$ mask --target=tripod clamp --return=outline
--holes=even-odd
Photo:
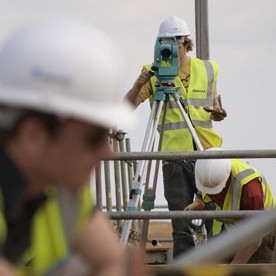
[[[141,195],[142,191],[140,188],[133,188],[130,190],[129,199],[133,199],[134,197],[134,195]]]
[[[179,87],[175,87],[174,83],[170,82],[165,82],[167,83],[160,83],[156,85],[156,92],[154,98],[155,101],[160,101],[167,102],[170,100],[170,96],[173,96],[174,100],[176,101],[180,99],[181,98],[180,94],[181,88]]]

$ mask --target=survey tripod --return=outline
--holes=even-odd
[[[156,41],[154,55],[154,64],[152,68],[153,72],[157,79],[156,86],[156,90],[151,109],[151,113],[146,130],[141,152],[149,152],[153,150],[155,138],[158,130],[158,124],[160,120],[162,111],[163,111],[162,124],[160,132],[159,145],[159,151],[161,148],[163,131],[168,102],[171,100],[175,101],[182,115],[184,120],[187,124],[188,128],[191,133],[193,140],[198,150],[204,150],[189,117],[185,111],[185,107],[181,97],[180,87],[175,87],[174,80],[178,73],[178,47],[175,37],[158,37]],[[144,178],[148,161],[149,160],[141,160],[137,166],[130,192],[128,206],[126,211],[136,211],[142,192]],[[145,210],[150,210],[154,207],[154,203],[157,179],[155,179],[155,183],[152,188],[148,187],[148,180],[143,198],[146,204],[142,203]],[[131,230],[132,220],[126,220],[123,225],[120,242],[121,244],[126,245]],[[145,220],[143,224],[143,228],[142,233],[145,233],[145,227],[147,230],[149,221]],[[159,167],[159,161],[156,166],[156,172]],[[142,236],[142,242],[146,238]],[[155,178],[157,174],[155,171]]]

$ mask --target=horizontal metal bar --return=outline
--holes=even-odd
[[[122,220],[143,219],[205,219],[209,218],[222,219],[242,219],[246,217],[256,215],[265,211],[124,211],[120,212],[105,212],[109,217],[110,219],[117,220]]]
[[[189,151],[177,152],[125,152],[110,154],[103,157],[102,160],[186,160],[207,159],[216,158],[220,159],[225,158],[276,158],[276,150],[272,149],[268,149],[266,150],[232,150],[210,151],[195,151],[187,152]]]
[[[157,209],[166,209],[167,211],[168,208],[166,204],[158,204],[154,205],[154,208]],[[103,205],[103,210],[105,210],[106,212],[107,206],[105,205]],[[116,210],[116,206],[114,205],[112,205],[112,210]]]

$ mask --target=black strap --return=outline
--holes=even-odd
[[[30,200],[25,200],[25,192],[27,184],[23,176],[16,166],[3,149],[0,149],[0,185],[2,193],[3,203],[2,202],[3,210],[2,209],[7,226],[7,237],[4,244],[2,245],[1,252],[2,256],[14,263],[18,261],[22,255],[30,245],[31,227],[31,223],[34,213],[45,200],[47,196],[42,195]]]

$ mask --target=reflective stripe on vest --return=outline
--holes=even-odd
[[[232,168],[232,172],[233,178],[231,184],[232,190],[230,189],[225,198],[225,203],[222,210],[239,210],[240,208],[241,198],[243,186],[247,184],[254,179],[258,178],[262,185],[263,197],[264,209],[269,209],[275,206],[275,201],[271,190],[265,178],[261,175],[259,171],[246,162],[242,160],[236,159],[231,160]]]
[[[186,129],[184,128],[188,129],[188,126],[186,122],[184,121],[182,122],[170,123],[166,123],[164,127],[164,130],[169,130]],[[194,121],[193,120],[193,124],[199,126],[203,127],[204,128],[210,128],[213,126],[209,124],[211,123],[210,122]],[[158,129],[160,132],[161,127],[159,124]]]
[[[254,170],[250,168],[240,172],[236,175],[235,176],[232,182],[233,189],[232,196],[232,210],[238,210],[239,208],[239,202],[240,194],[239,196],[240,188],[240,183],[242,183],[242,180],[247,177],[255,173],[255,171]]]

